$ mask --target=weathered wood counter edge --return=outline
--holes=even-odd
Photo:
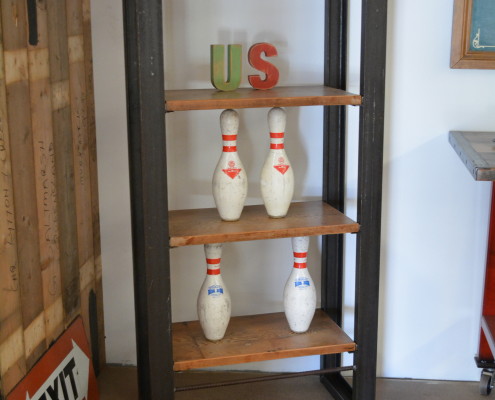
[[[449,131],[449,141],[452,146],[474,179],[478,181],[495,181],[495,132],[457,131]],[[481,148],[487,151],[480,151]]]

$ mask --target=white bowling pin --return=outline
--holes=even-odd
[[[214,341],[221,340],[224,336],[230,319],[231,311],[231,302],[229,293],[224,283],[220,273],[220,265],[222,249],[222,244],[218,243],[216,244],[208,244],[204,246],[207,265],[207,274],[198,295],[197,304],[197,311],[199,320],[205,336],[209,340]]]
[[[220,117],[220,121],[223,144],[223,150],[213,175],[213,195],[216,206],[222,220],[229,221],[235,221],[239,219],[243,208],[247,193],[247,176],[237,151],[236,143],[239,124],[239,118],[238,113],[234,110],[229,109],[223,111]]]
[[[273,218],[281,218],[286,216],[293,196],[294,188],[294,177],[292,168],[284,148],[284,137],[286,122],[286,113],[284,109],[276,107],[270,110],[268,114],[268,121],[270,132],[270,150],[262,169],[261,176],[261,193],[268,215]]]
[[[309,237],[293,237],[292,243],[294,258],[294,265],[284,290],[284,309],[290,328],[294,332],[299,333],[307,331],[309,327],[315,312],[316,302],[316,292],[313,281],[307,269],[307,253],[309,245]]]

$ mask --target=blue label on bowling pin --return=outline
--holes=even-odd
[[[294,283],[296,288],[302,289],[306,288],[310,286],[310,282],[308,277],[298,277]]]
[[[216,297],[222,295],[224,292],[223,288],[219,285],[213,285],[208,287],[208,296],[212,295],[210,296]]]

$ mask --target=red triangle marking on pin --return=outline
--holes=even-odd
[[[285,174],[287,170],[288,170],[290,166],[288,165],[274,165],[274,168],[278,170],[281,174]]]
[[[222,169],[222,171],[232,179],[233,179],[240,173],[241,169],[235,168],[230,168],[226,169]]]

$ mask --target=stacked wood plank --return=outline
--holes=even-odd
[[[89,0],[2,0],[0,8],[0,280],[0,391],[4,396],[24,376],[51,344],[78,315],[82,315],[87,335],[93,347],[93,357],[97,363],[104,363],[103,323],[97,180],[96,175],[96,155]],[[32,12],[28,15],[28,5],[35,6],[34,22]]]

